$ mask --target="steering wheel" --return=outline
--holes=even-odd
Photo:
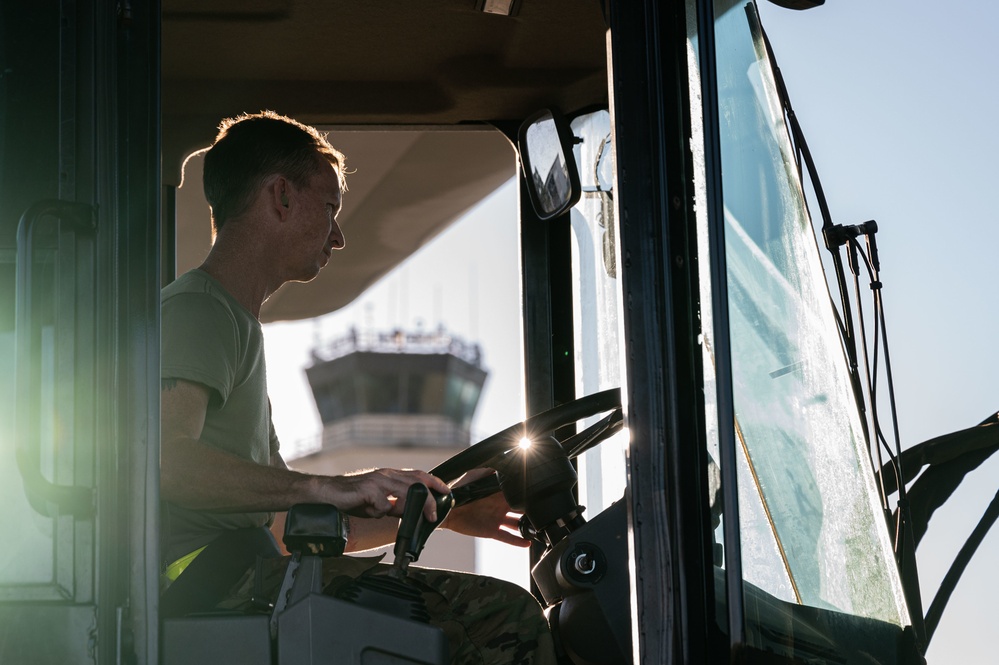
[[[545,546],[532,568],[532,577],[545,606],[556,639],[575,662],[628,662],[631,641],[627,561],[627,520],[625,504],[619,501],[587,522],[573,492],[578,477],[570,460],[599,444],[624,427],[620,389],[611,389],[568,402],[507,428],[454,455],[430,472],[446,482],[452,482],[470,470],[484,467],[496,469],[497,473],[453,489],[454,505],[470,502],[501,490],[512,508],[523,511],[520,534]],[[603,413],[607,415],[577,434],[565,435],[559,432],[564,426]],[[521,443],[525,437],[532,444],[525,448]]]
[[[537,528],[542,528],[537,519],[547,522],[551,512],[571,512],[566,498],[544,509],[540,514],[531,508],[550,501],[550,494],[564,493],[575,484],[575,473],[568,461],[597,445],[620,430],[623,424],[620,389],[615,388],[577,399],[531,417],[491,436],[458,453],[431,470],[432,474],[449,483],[455,481],[470,470],[485,467],[501,470],[498,478],[496,474],[454,489],[454,505],[460,505],[491,495],[502,488],[514,508],[522,508]],[[609,414],[583,431],[560,439],[557,434],[560,429],[575,422],[605,412]],[[521,442],[526,439],[533,444],[523,457],[513,454],[524,447]]]

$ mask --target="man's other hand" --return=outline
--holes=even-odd
[[[513,511],[500,491],[489,496],[453,509],[440,527],[470,536],[494,539],[504,543],[520,547],[528,547],[532,543],[520,536],[519,527],[520,514]],[[465,474],[454,486],[458,487],[495,473],[493,469],[475,469]]]

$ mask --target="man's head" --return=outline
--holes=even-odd
[[[244,213],[268,177],[280,174],[297,187],[306,188],[312,178],[331,164],[336,172],[341,190],[345,189],[345,157],[330,145],[325,136],[313,128],[271,111],[264,111],[257,114],[247,114],[224,120],[221,124],[215,142],[205,155],[203,182],[206,199],[211,207],[214,230],[217,234],[227,221]]]

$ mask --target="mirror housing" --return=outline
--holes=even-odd
[[[529,196],[538,217],[543,220],[548,220],[562,214],[577,203],[581,194],[580,183],[573,152],[574,136],[564,117],[554,110],[546,109],[531,116],[521,125],[518,135],[518,149]]]

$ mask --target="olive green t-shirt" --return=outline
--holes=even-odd
[[[211,391],[201,442],[239,457],[266,466],[280,447],[271,421],[267,390],[263,336],[260,322],[207,273],[195,269],[183,275],[161,291],[161,375],[163,380],[178,379],[206,385]],[[164,565],[209,543],[224,530],[268,525],[274,516],[269,513],[216,513],[186,509],[165,501],[161,505],[161,546]]]

